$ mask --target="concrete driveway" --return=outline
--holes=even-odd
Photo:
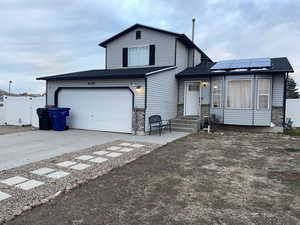
[[[12,134],[0,135],[0,171],[3,170],[12,168],[33,162],[46,159],[66,153],[76,151],[96,145],[98,145],[117,140],[146,142],[160,144],[165,144],[187,135],[187,133],[177,132],[171,132],[173,133],[166,132],[161,136],[156,135],[148,136],[134,136],[129,134],[125,134],[104,132],[80,130],[74,130],[72,129],[64,132],[46,131],[40,131],[40,130],[17,133]]]

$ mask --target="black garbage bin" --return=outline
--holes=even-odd
[[[42,130],[48,130],[52,129],[51,119],[50,118],[48,113],[48,109],[46,108],[39,108],[38,107],[37,112],[39,119],[39,129]]]

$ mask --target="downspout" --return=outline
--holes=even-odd
[[[288,75],[289,75],[287,71],[286,75],[284,75],[285,80],[284,81],[284,98],[283,113],[283,119],[282,124],[283,128],[285,127],[286,113],[286,95],[287,85]]]
[[[146,117],[147,103],[147,76],[145,76],[145,98],[144,113],[144,133],[146,133]]]
[[[255,86],[257,85],[256,78],[256,74],[254,74],[254,79],[252,91],[253,91],[252,98],[253,98],[252,105],[252,126],[254,126],[255,114],[254,115],[255,109],[255,104],[257,99],[256,98],[256,93],[258,93],[257,90],[258,87]]]
[[[46,97],[45,95],[46,99],[45,105],[46,103],[45,107],[48,107],[48,82],[46,79]]]
[[[192,41],[194,44],[194,40],[195,28],[195,18],[193,18],[192,21]],[[194,60],[195,54],[195,48],[192,48],[192,52],[193,56],[192,58],[193,62],[192,63],[192,67],[196,66],[195,65],[194,61],[195,59]]]
[[[209,85],[210,89],[209,94],[209,103],[208,116],[210,121],[211,114],[210,113],[212,105],[212,101],[211,103],[212,99],[212,80],[210,75]]]
[[[223,125],[225,121],[225,113],[226,99],[227,95],[226,97],[226,88],[227,90],[225,75],[223,77],[223,87],[222,85],[223,90],[222,88],[223,94],[223,106],[222,104],[223,112],[223,117],[222,121],[223,119]]]

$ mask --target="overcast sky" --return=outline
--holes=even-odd
[[[104,68],[104,58],[105,50],[97,45],[98,43],[136,23],[140,23],[190,35],[192,17],[196,17],[196,44],[214,60],[261,57],[276,57],[287,56],[297,72],[293,75],[300,85],[300,15],[300,0],[191,0],[187,1],[177,0],[173,1],[151,0],[140,1],[136,0],[31,0],[0,0],[0,16],[1,20],[0,29],[0,89],[7,90],[9,80],[13,80],[13,92],[23,92],[40,93],[44,91],[45,86],[43,81],[35,81],[35,77],[83,70]]]

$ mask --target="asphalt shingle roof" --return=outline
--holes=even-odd
[[[50,76],[46,76],[37,78],[37,80],[74,80],[93,79],[106,79],[110,78],[114,79],[119,78],[144,78],[146,75],[148,73],[161,70],[164,69],[171,68],[174,66],[163,66],[161,67],[153,67],[131,68],[112,69],[96,70],[92,70],[76,72],[58,75]]]
[[[290,63],[286,57],[283,57],[279,58],[271,58],[271,63],[272,67],[270,69],[262,70],[239,71],[234,71],[234,70],[226,72],[227,71],[213,72],[209,69],[217,62],[211,62],[199,64],[198,66],[194,67],[188,68],[177,74],[176,75],[177,78],[195,77],[202,76],[224,75],[245,74],[250,74],[267,73],[288,72],[294,72],[294,71]]]

